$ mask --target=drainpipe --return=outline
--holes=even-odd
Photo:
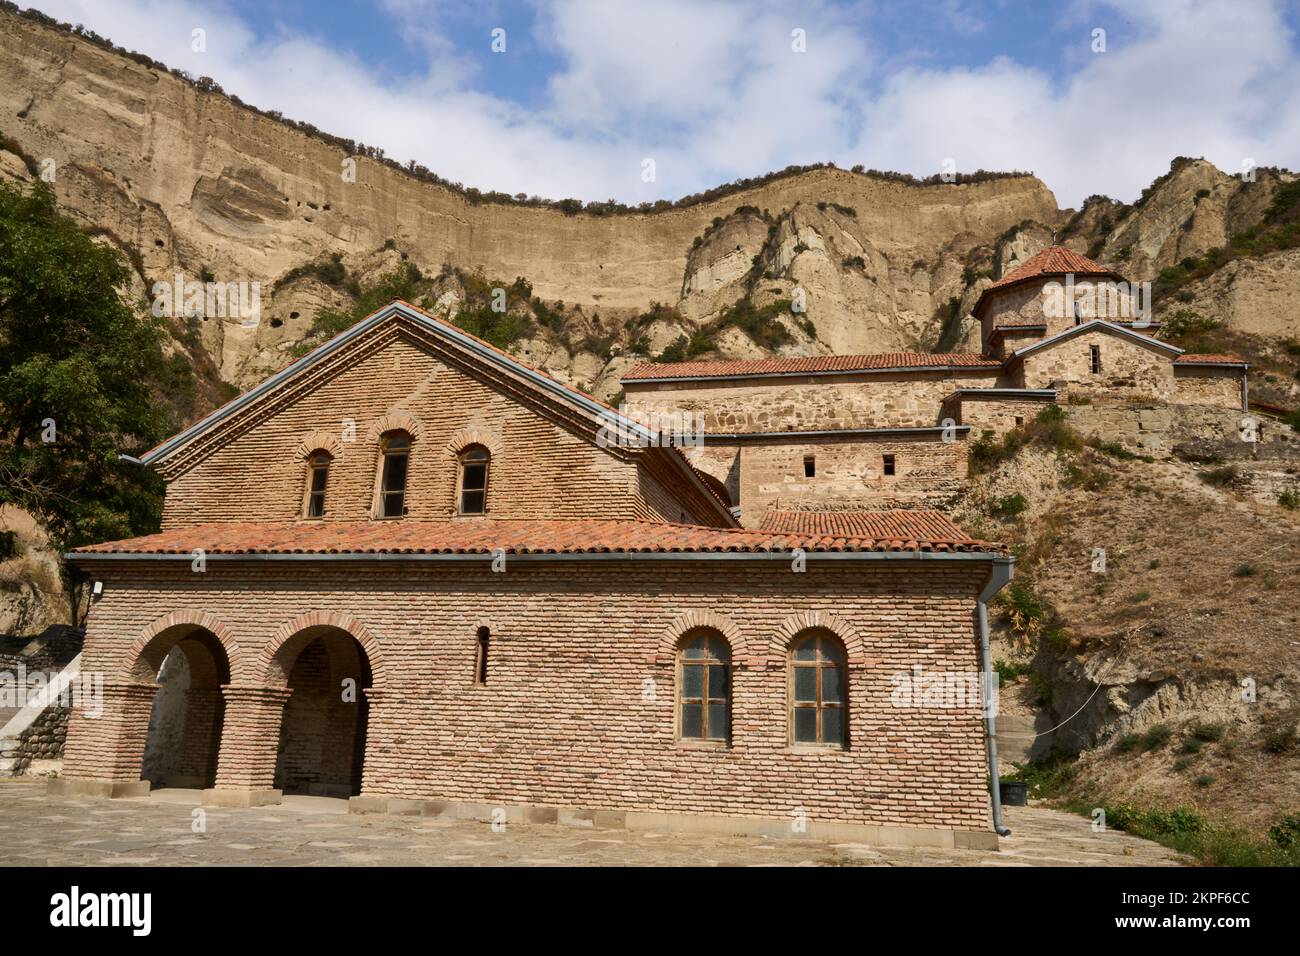
[[[977,600],[977,610],[980,636],[981,660],[987,688],[993,688],[995,679],[990,658],[989,627],[987,602],[1012,579],[1014,567],[1014,557],[998,556],[993,559],[989,579]],[[1001,837],[1009,836],[1011,832],[1002,822],[995,720],[995,709],[992,705],[993,699],[991,693],[985,703],[985,728],[990,777],[993,822],[995,831]]]

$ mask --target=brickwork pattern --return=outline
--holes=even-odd
[[[978,666],[973,602],[987,572],[983,563],[810,563],[806,573],[794,573],[783,563],[686,562],[525,562],[496,575],[487,568],[399,567],[356,564],[211,566],[203,574],[155,565],[103,570],[106,592],[91,614],[85,654],[92,668],[116,669],[140,632],[176,606],[218,614],[241,649],[226,699],[217,788],[272,788],[282,716],[291,693],[268,676],[267,648],[285,624],[319,612],[362,623],[373,638],[368,660],[375,671],[367,730],[363,794],[786,818],[800,810],[811,818],[875,824],[975,830],[988,828],[985,752],[978,708],[899,708],[891,705],[895,677],[915,667],[972,674]],[[666,627],[724,621],[719,630],[737,640],[730,747],[702,750],[677,741],[674,720],[675,655],[664,652]],[[809,750],[789,744],[785,642],[803,626],[831,627],[849,649],[849,749]],[[115,696],[103,718],[78,717],[67,775],[125,780],[138,778],[151,686]],[[488,684],[473,684],[474,635],[480,620],[494,622]]]

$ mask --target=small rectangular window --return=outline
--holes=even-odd
[[[811,455],[806,455],[803,460],[804,477],[809,478],[815,477],[816,471],[816,467],[815,456]]]
[[[891,454],[883,455],[883,473],[887,476],[894,476],[896,473],[896,461],[895,456]]]
[[[461,514],[483,514],[485,510],[485,502],[487,471],[487,461],[466,461],[463,467],[462,478],[462,491]]]
[[[1023,426],[1024,422],[1023,416],[1015,416],[1015,426],[1019,427]]]
[[[1076,299],[1073,303],[1074,319],[1075,326],[1082,323],[1082,310],[1080,301]]]
[[[485,627],[480,627],[477,633],[476,642],[475,669],[474,683],[478,685],[485,685],[488,680],[488,659],[490,635],[489,629]]]
[[[404,496],[407,476],[408,454],[405,449],[387,451],[384,456],[381,492],[381,513],[383,517],[400,517],[405,513]]]
[[[1090,347],[1090,353],[1091,373],[1096,374],[1101,373],[1101,368],[1100,345],[1094,345]]]

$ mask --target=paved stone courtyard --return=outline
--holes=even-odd
[[[1093,833],[1087,819],[1043,808],[1007,808],[1006,819],[1013,832],[998,852],[899,848],[695,834],[584,829],[551,825],[511,825],[503,832],[493,832],[489,824],[421,817],[347,814],[343,801],[311,797],[287,797],[281,806],[252,809],[203,809],[205,832],[194,832],[197,791],[159,791],[147,798],[116,800],[66,800],[46,797],[44,782],[0,781],[0,866],[169,866],[339,866],[431,865],[436,866],[762,865],[775,866],[859,865],[894,866],[943,865],[1019,866],[1054,865],[1148,866],[1178,864],[1177,855],[1161,846],[1118,832]]]

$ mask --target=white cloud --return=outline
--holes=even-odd
[[[399,161],[413,158],[447,178],[486,189],[633,202],[675,196],[789,165],[829,159],[927,175],[952,156],[961,170],[1031,168],[1069,205],[1096,191],[1130,200],[1178,154],[1204,155],[1231,173],[1248,156],[1263,164],[1300,166],[1300,65],[1278,5],[1220,0],[1152,0],[1117,11],[1103,3],[1077,2],[1063,12],[1051,37],[1062,44],[1061,70],[1053,75],[1015,60],[1014,50],[979,67],[905,67],[886,77],[878,74],[879,54],[901,63],[925,50],[889,49],[868,35],[871,10],[813,1],[796,6],[774,0],[667,0],[651,5],[579,0],[532,0],[538,12],[532,40],[560,64],[533,110],[484,91],[484,65],[455,46],[448,23],[471,14],[470,0],[382,0],[382,7],[402,25],[406,43],[392,55],[410,59],[417,69],[386,69],[335,50],[324,36],[283,25],[257,36],[223,0],[34,0],[41,10],[194,74],[210,76],[244,100],[352,139],[379,146]],[[1108,53],[1094,55],[1087,49],[1094,24],[1108,28]],[[982,30],[963,4],[947,6],[964,33]],[[190,50],[192,28],[207,29],[207,53]],[[806,30],[808,53],[791,51],[791,29]],[[656,159],[657,182],[642,182],[641,161]]]

